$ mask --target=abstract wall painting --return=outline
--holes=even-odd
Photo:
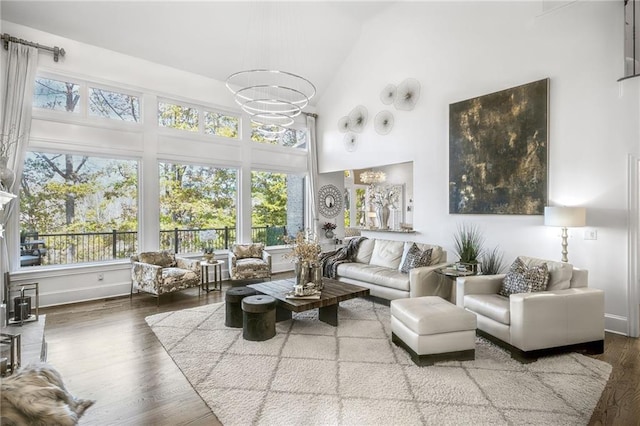
[[[451,104],[449,114],[449,212],[453,214],[487,214],[542,215],[547,201],[548,169],[548,120],[549,78],[516,87]]]

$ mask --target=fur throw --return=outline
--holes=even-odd
[[[47,363],[28,365],[16,373],[1,380],[0,389],[0,425],[76,425],[86,409],[93,405],[95,401],[89,400],[77,399],[66,390],[60,373]]]
[[[323,272],[323,276],[335,279],[337,275],[337,269],[340,264],[345,263],[353,262],[361,241],[368,239],[365,237],[359,237],[357,238],[350,239],[346,246],[331,252],[322,253],[319,258]]]

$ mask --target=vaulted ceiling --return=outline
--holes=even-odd
[[[224,81],[231,73],[250,68],[275,68],[300,74],[312,81],[319,91],[315,103],[359,38],[363,23],[389,6],[393,2],[383,1],[365,2],[319,1],[282,2],[258,1],[123,1],[1,1],[0,8],[1,19],[57,35],[216,79]],[[32,40],[47,45],[47,40]]]

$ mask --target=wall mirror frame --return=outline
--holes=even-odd
[[[342,201],[343,193],[334,185],[325,185],[320,188],[318,195],[318,210],[325,218],[332,218],[337,216],[342,210]]]

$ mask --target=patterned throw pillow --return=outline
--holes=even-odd
[[[408,273],[411,269],[424,266],[429,266],[431,259],[432,252],[432,248],[427,249],[423,251],[419,249],[415,242],[409,249],[407,253],[403,264],[399,272]]]
[[[537,292],[546,290],[547,285],[549,278],[549,272],[546,263],[528,268],[520,258],[516,258],[505,278],[498,293],[503,296],[507,297],[511,294]]]
[[[239,259],[250,258],[262,258],[263,254],[264,244],[260,243],[254,243],[252,244],[237,244],[233,246],[233,252],[235,256]]]
[[[176,263],[174,253],[167,251],[162,251],[158,252],[143,252],[139,254],[139,260],[140,262],[159,266],[164,268],[169,267],[174,267]]]

